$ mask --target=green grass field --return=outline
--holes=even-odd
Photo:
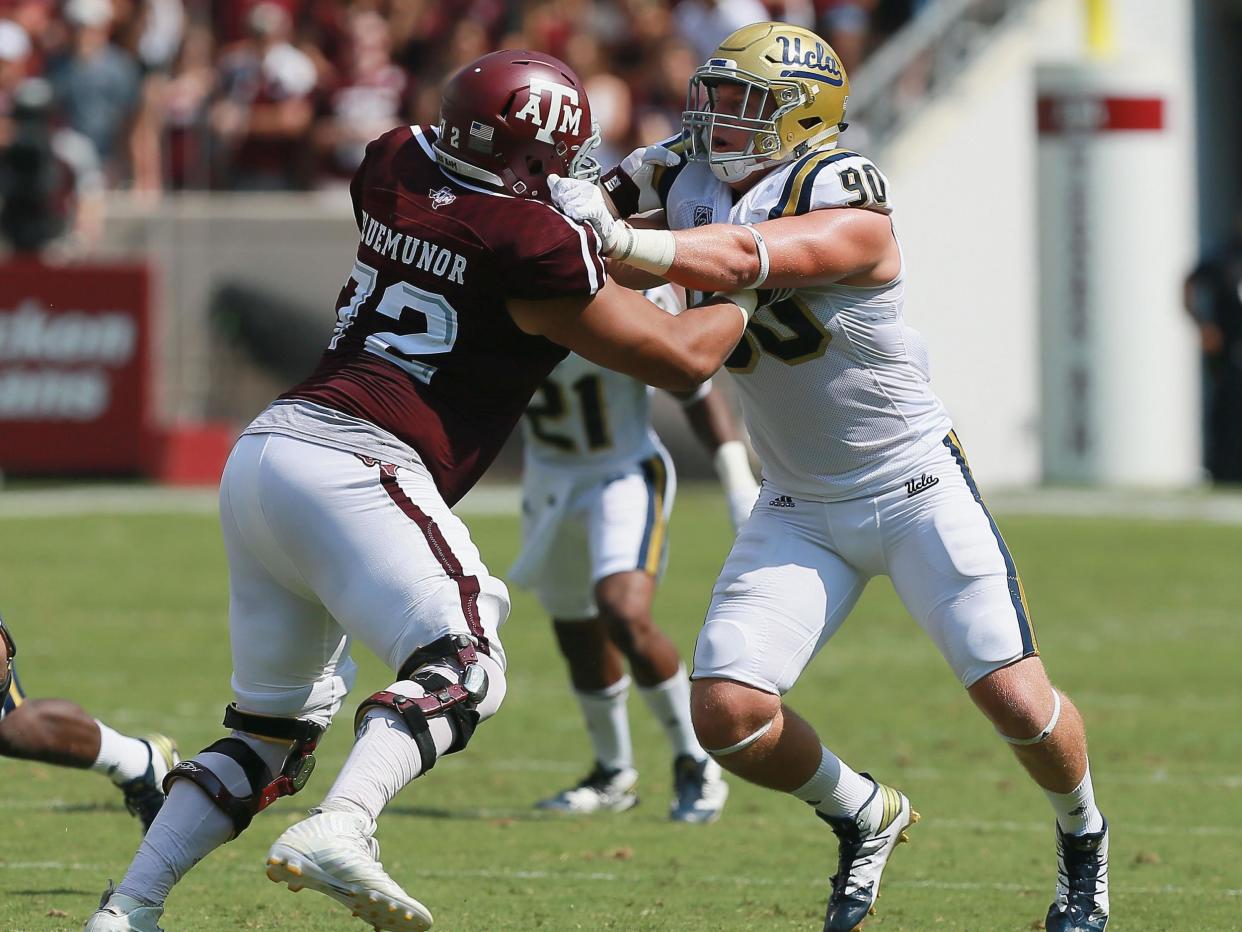
[[[448,758],[395,800],[379,830],[387,868],[432,909],[445,932],[600,930],[818,930],[834,855],[833,838],[800,802],[736,783],[724,819],[706,828],[668,824],[669,755],[662,735],[636,696],[631,710],[645,802],[628,814],[578,821],[543,817],[530,803],[582,774],[590,756],[547,623],[530,597],[517,592],[504,639],[510,656],[510,698],[464,754]],[[1000,521],[1023,574],[1046,663],[1056,681],[1076,698],[1089,725],[1097,793],[1112,824],[1113,930],[1242,930],[1242,563],[1242,527],[1170,522],[1001,517]],[[1054,881],[1052,819],[1046,802],[975,710],[884,580],[877,580],[845,627],[789,697],[845,759],[906,790],[924,818],[894,858],[871,930],[1027,930],[1040,927]],[[19,640],[22,681],[30,695],[71,697],[119,729],[168,731],[190,754],[221,735],[220,714],[230,697],[224,560],[215,519],[201,514],[0,519],[0,607]],[[140,836],[109,783],[96,774],[0,760],[0,930],[78,930],[109,878],[120,879]],[[349,747],[351,707],[323,744],[318,774],[305,794],[271,808],[243,835],[194,869],[171,895],[163,926],[172,930],[363,929],[327,898],[272,885],[263,874],[263,858],[272,838],[325,791]],[[659,596],[658,617],[688,654],[729,539],[723,506],[711,491],[691,488],[677,501],[669,574]],[[469,524],[492,569],[501,574],[517,550],[516,517],[470,517]],[[373,656],[362,655],[358,697],[390,681]]]

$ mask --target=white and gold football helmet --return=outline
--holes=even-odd
[[[709,162],[714,175],[726,182],[737,181],[763,168],[800,157],[813,150],[834,147],[843,128],[849,80],[834,50],[817,35],[804,28],[776,21],[746,25],[726,38],[704,65],[698,68],[691,79],[683,121],[689,159]]]

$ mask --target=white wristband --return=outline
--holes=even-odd
[[[623,222],[617,222],[621,228],[610,245],[607,255],[625,264],[663,276],[673,264],[676,247],[675,238],[672,232],[666,230],[636,229]]]
[[[746,287],[752,289],[758,289],[766,280],[769,273],[770,263],[768,251],[762,234],[751,224],[743,224],[744,228],[748,230],[754,239],[756,245],[760,267],[756,278]]]
[[[730,492],[749,492],[753,495],[757,490],[757,484],[752,473],[747,448],[741,440],[731,440],[720,445],[714,453],[714,467],[723,487]]]

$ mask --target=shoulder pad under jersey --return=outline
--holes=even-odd
[[[762,206],[767,214],[757,219],[771,219],[802,214],[818,209],[848,207],[874,210],[886,214],[892,212],[888,181],[870,159],[848,150],[833,149],[812,153],[797,161],[790,169],[771,180],[772,184],[767,190],[754,190],[755,194],[762,197],[762,203],[754,203],[756,208]]]

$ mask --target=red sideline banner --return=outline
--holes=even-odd
[[[1040,135],[1052,135],[1133,131],[1159,131],[1164,129],[1164,99],[1143,97],[1117,97],[1082,95],[1066,95],[1057,97],[1049,96],[1040,97],[1037,102],[1038,131]]]
[[[138,473],[144,465],[151,416],[150,335],[150,270],[143,264],[48,266],[25,258],[0,264],[0,470],[28,474]]]

